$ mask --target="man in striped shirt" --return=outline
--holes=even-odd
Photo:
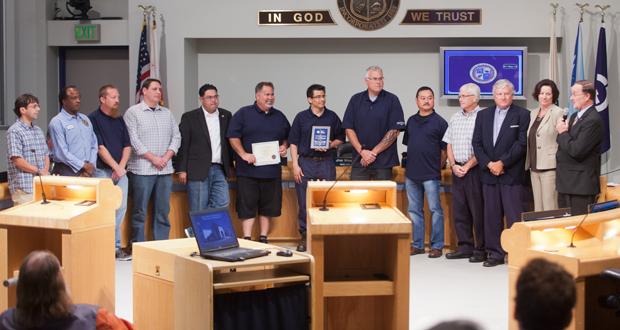
[[[168,239],[170,227],[168,215],[170,210],[169,202],[172,185],[172,176],[173,170],[171,159],[176,153],[180,145],[181,137],[177,124],[170,110],[159,105],[162,93],[161,81],[152,78],[144,81],[141,88],[144,101],[129,108],[124,116],[132,147],[132,154],[127,165],[127,169],[130,173],[130,185],[132,189],[133,206],[132,211],[132,242],[145,241],[144,226],[149,199],[154,195],[153,206],[153,239],[158,240]]]

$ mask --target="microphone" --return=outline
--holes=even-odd
[[[574,242],[574,238],[577,232],[581,227],[589,214],[594,213],[605,211],[613,209],[620,207],[620,203],[616,200],[608,201],[589,205],[589,213],[586,213],[582,219],[576,227],[572,234],[570,243],[568,247],[575,248]]]
[[[16,286],[18,281],[18,277],[14,277],[7,279],[3,281],[3,286],[7,288],[11,287],[12,286]]]
[[[35,158],[35,162],[36,162],[35,166],[37,167],[37,171],[35,175],[39,177],[40,185],[42,196],[42,200],[41,204],[48,204],[51,202],[47,201],[46,197],[42,180],[42,176],[40,174],[38,164],[38,160],[35,149],[31,149],[30,151],[32,152]]]
[[[321,211],[326,211],[330,210],[327,207],[327,200],[328,194],[344,174],[351,171],[354,163],[360,160],[361,158],[361,153],[358,153],[358,154],[352,162],[348,170],[343,171],[335,180],[331,186],[329,187],[324,196],[323,202],[321,208],[318,209]]]
[[[568,108],[564,108],[563,111],[563,117],[562,115],[563,121],[566,121],[568,117]]]

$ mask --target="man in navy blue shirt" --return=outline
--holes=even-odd
[[[98,144],[98,156],[96,164],[96,177],[111,178],[116,185],[121,188],[122,194],[122,200],[120,208],[116,212],[116,229],[115,234],[116,256],[119,260],[130,260],[131,256],[130,249],[121,249],[120,234],[120,227],[126,211],[127,205],[128,181],[126,169],[126,165],[131,154],[131,145],[127,129],[119,109],[119,93],[117,88],[112,85],[104,85],[99,90],[99,95],[100,107],[88,116],[93,125],[93,129],[97,138]]]
[[[384,85],[384,78],[382,69],[377,66],[371,66],[366,71],[365,81],[368,89],[352,96],[346,109],[343,121],[343,126],[346,130],[346,134],[354,149],[353,156],[354,161],[352,165],[351,180],[392,180],[392,167],[399,164],[397,149],[395,142],[400,131],[405,128],[404,116],[401,104],[397,96],[383,89]]]
[[[279,164],[255,166],[256,158],[253,152],[252,145],[257,143],[277,141],[279,145],[279,153],[282,158],[286,155],[288,145],[287,141],[290,129],[290,125],[283,113],[272,107],[275,101],[274,88],[272,82],[259,82],[255,88],[255,103],[241,108],[234,114],[230,123],[227,136],[236,155],[237,195],[236,207],[238,216],[242,221],[243,236],[246,240],[251,238],[252,229],[257,215],[260,223],[260,241],[266,244],[271,217],[278,217],[281,213],[282,194],[281,179],[281,168]]]
[[[345,139],[341,121],[337,114],[325,107],[326,101],[325,86],[314,84],[307,88],[307,100],[311,107],[298,113],[293,122],[288,140],[290,144],[295,184],[299,207],[298,220],[299,229],[302,239],[296,250],[302,252],[306,250],[306,196],[307,182],[311,180],[335,180],[336,175],[335,162],[335,150]],[[311,145],[313,128],[318,126],[329,127],[329,143],[328,148],[312,148]]]
[[[420,111],[408,119],[403,141],[407,148],[408,158],[406,168],[406,188],[408,200],[408,212],[413,224],[413,243],[409,254],[414,255],[424,253],[424,193],[426,193],[432,221],[431,235],[430,239],[431,249],[428,256],[433,259],[441,256],[444,245],[444,217],[441,205],[439,191],[441,176],[441,170],[446,160],[446,143],[442,139],[448,127],[447,121],[434,111],[434,93],[430,87],[423,86],[419,88],[416,94],[416,103]]]

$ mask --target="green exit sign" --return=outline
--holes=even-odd
[[[76,24],[74,27],[74,35],[75,41],[79,43],[84,42],[100,42],[100,24]]]

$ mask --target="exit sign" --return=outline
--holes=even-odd
[[[74,27],[74,35],[75,41],[79,43],[86,42],[100,42],[100,28],[101,30],[100,24],[76,24]]]

